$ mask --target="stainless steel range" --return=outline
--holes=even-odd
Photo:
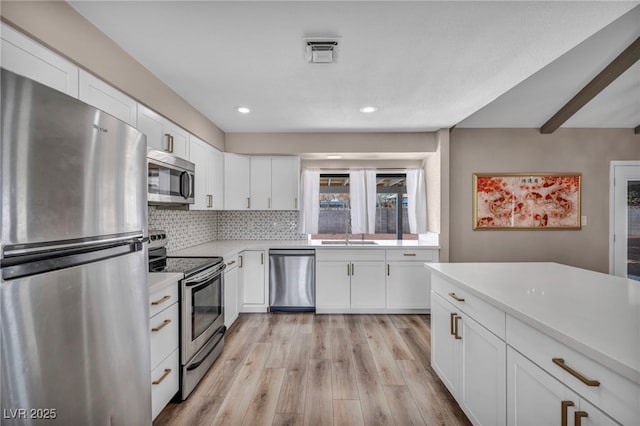
[[[180,282],[180,355],[181,363],[180,396],[182,400],[186,399],[223,350],[226,329],[224,325],[223,286],[225,264],[222,257],[177,257],[167,256],[166,248],[167,240],[165,231],[149,231],[149,272],[171,272],[180,273],[185,276]]]

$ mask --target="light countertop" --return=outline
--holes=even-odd
[[[184,274],[175,273],[157,272],[153,272],[148,274],[148,278],[149,294],[177,283],[181,279],[183,278]]]
[[[236,255],[243,250],[292,249],[308,248],[323,249],[392,249],[413,248],[436,249],[440,247],[432,241],[426,240],[376,240],[376,245],[344,245],[322,244],[320,240],[218,240],[169,253],[170,256],[221,256],[225,259]]]
[[[632,280],[555,263],[426,263],[425,267],[454,281],[466,290],[505,312],[640,384],[640,283]]]

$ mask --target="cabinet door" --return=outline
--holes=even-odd
[[[454,306],[449,303],[432,291],[431,298],[431,365],[450,392],[455,397],[459,396],[460,372],[460,346],[452,333],[452,327],[451,314],[459,313]]]
[[[194,202],[195,203],[189,206],[189,210],[208,210],[212,208],[212,195],[210,190],[211,184],[211,170],[213,163],[213,156],[212,147],[192,135],[190,137],[189,160],[195,164]]]
[[[387,308],[392,309],[430,309],[430,275],[424,267],[424,262],[389,262],[387,265],[387,279],[386,286]]]
[[[168,131],[166,127],[167,120],[165,119],[154,111],[141,104],[138,104],[137,114],[138,112],[137,122],[139,130],[146,134],[147,138],[147,147],[162,151],[169,152],[169,142]]]
[[[385,270],[385,264],[382,262],[374,262],[359,261],[351,263],[351,309],[384,309],[386,301]]]
[[[271,157],[250,157],[250,210],[266,210],[271,209],[271,174],[272,170],[271,165]]]
[[[271,162],[271,209],[276,210],[299,210],[298,202],[299,192],[300,170],[300,157],[272,157]]]
[[[212,197],[212,210],[222,210],[224,205],[224,154],[220,151],[212,147],[212,159],[210,179],[210,190]]]
[[[79,72],[79,99],[135,127],[137,122],[137,102],[123,93],[91,74],[81,69]]]
[[[458,400],[461,407],[474,424],[503,426],[506,421],[506,343],[501,340],[478,323],[462,313],[461,319],[457,320],[461,339],[457,340],[461,346],[461,379],[460,388],[462,392],[459,396]]]
[[[190,158],[189,157],[188,147],[189,133],[185,130],[173,123],[165,119],[166,121],[165,128],[167,133],[171,135],[171,153],[176,156],[186,159]]]
[[[620,424],[616,422],[606,415],[596,407],[585,400],[581,398],[580,401],[580,411],[587,413],[587,417],[581,418],[581,426],[619,426]]]
[[[225,153],[224,156],[224,210],[247,210],[249,207],[250,191],[250,157],[235,154]]]
[[[226,271],[224,275],[225,284],[224,285],[224,310],[225,326],[228,328],[234,323],[238,316],[238,267],[234,267],[231,269]]]
[[[265,278],[265,252],[262,250],[251,250],[242,252],[241,257],[242,257],[240,275],[243,287],[243,305],[266,305]]]
[[[78,98],[78,74],[79,68],[67,60],[41,45],[18,31],[3,23],[2,28],[2,41],[0,47],[1,58],[0,62],[3,68],[36,81],[74,97]]]
[[[564,408],[564,412],[571,421],[567,424],[573,424],[574,413],[579,402],[578,397],[565,386],[529,360],[509,346],[507,352],[507,424],[515,426],[533,426],[560,425],[563,413],[563,400],[575,405]]]
[[[346,261],[330,261],[326,262],[316,262],[316,310],[326,309],[347,310],[350,308],[350,263]]]

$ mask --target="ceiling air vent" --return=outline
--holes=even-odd
[[[318,39],[312,39],[308,38],[304,40],[305,44],[305,57],[308,63],[335,63],[337,58],[338,43],[337,39],[326,38]]]

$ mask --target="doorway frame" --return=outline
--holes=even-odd
[[[640,168],[640,161],[611,161],[610,164],[609,191],[609,234],[609,275],[615,275],[615,220],[615,177],[616,167],[625,166],[634,166]]]

